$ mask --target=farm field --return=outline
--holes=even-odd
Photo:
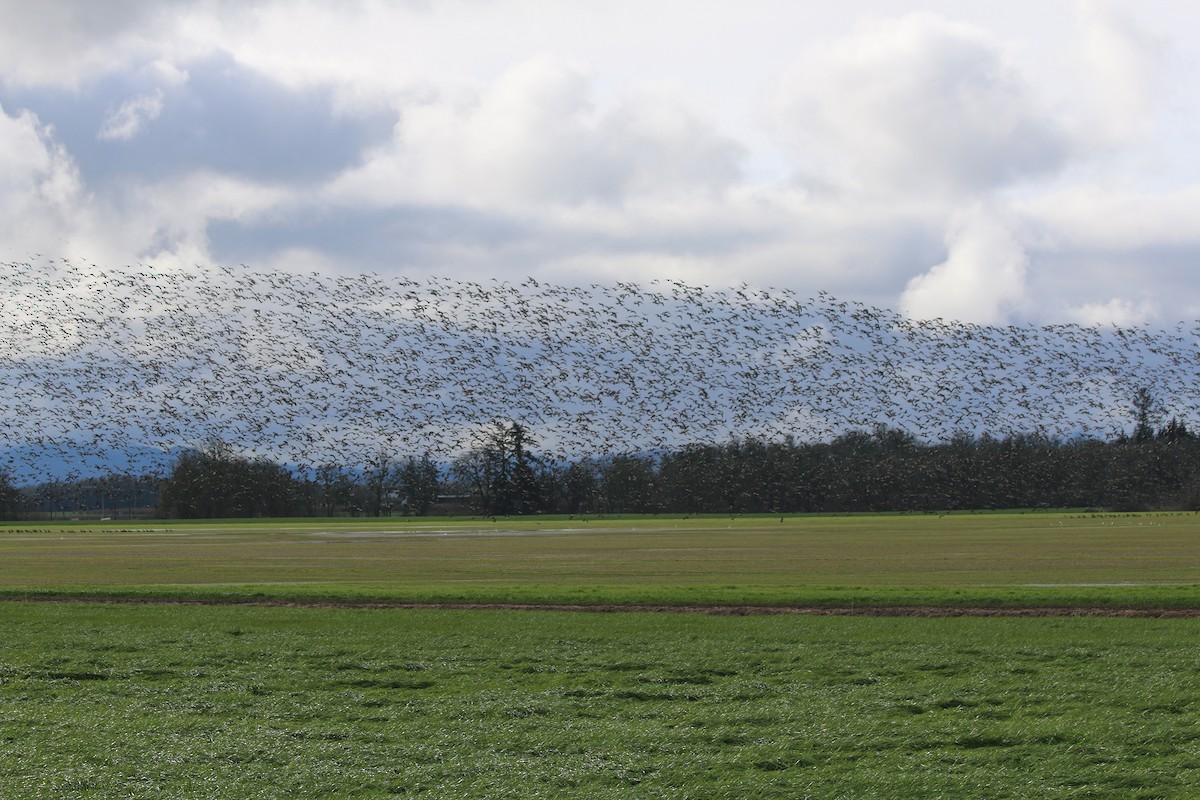
[[[1195,614],[1200,605],[1200,517],[1189,514],[1100,515],[1076,512],[1023,514],[468,520],[436,519],[10,523],[0,528],[0,608],[0,798],[363,798],[1124,797],[1194,797],[1200,789],[1199,627],[1193,618],[744,615],[749,605],[911,613],[913,606],[941,606],[953,614],[983,608]],[[562,604],[626,608],[608,613],[371,607],[405,603]],[[630,611],[632,604],[736,607],[737,616]],[[93,603],[86,598],[179,601],[172,603]]]
[[[1064,513],[749,517],[626,517],[582,519],[538,517],[486,520],[463,518],[13,523],[0,526],[0,597],[50,595],[404,602],[832,606],[879,605],[1020,605],[1200,607],[1200,516],[1193,514],[1102,514]]]
[[[593,613],[4,602],[0,612],[0,796],[28,798],[449,798],[1146,797],[1193,797],[1200,789],[1200,673],[1196,661],[1200,630],[1192,620],[1009,618],[728,617],[637,612]]]

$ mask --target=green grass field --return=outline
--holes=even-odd
[[[460,798],[1146,798],[1195,797],[1200,788],[1200,667],[1200,628],[1190,620],[771,617],[722,617],[635,612],[595,613],[0,603],[0,796],[7,798]]]
[[[1179,798],[1200,796],[1200,623],[1196,619],[746,616],[692,614],[159,604],[19,601],[93,597],[221,600],[844,606],[969,605],[1200,608],[1200,517],[1188,514],[1024,514],[480,520],[320,520],[129,523],[11,523],[0,530],[0,636],[0,798],[713,798]]]
[[[36,593],[406,601],[812,605],[1073,605],[1200,606],[1200,516],[1189,514],[1010,513],[998,514],[673,518],[637,517],[579,519],[536,517],[506,520],[422,519],[310,520],[209,522],[9,524],[0,528],[0,595],[14,597]]]

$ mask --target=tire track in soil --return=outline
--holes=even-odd
[[[1110,617],[1135,618],[1200,618],[1200,608],[1107,607],[1097,606],[1025,607],[985,606],[808,606],[694,605],[507,603],[317,600],[243,598],[154,598],[123,596],[61,596],[47,595],[0,598],[4,602],[233,606],[307,608],[516,611],[560,611],[586,613],[615,613],[624,612],[698,614],[717,616],[755,616],[778,615],[809,616],[910,617]]]

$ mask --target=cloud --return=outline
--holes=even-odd
[[[31,112],[23,111],[11,116],[0,106],[0,236],[11,253],[55,247],[61,248],[78,222],[79,211],[87,200],[76,166],[68,153],[55,139],[53,129],[45,125]]]
[[[176,178],[193,170],[240,175],[246,178],[301,184],[332,175],[359,162],[365,148],[388,137],[395,119],[395,111],[379,108],[372,113],[349,115],[336,113],[333,88],[293,88],[280,84],[220,53],[181,66],[159,60],[132,71],[101,78],[86,92],[67,89],[12,90],[0,94],[7,106],[27,108],[54,126],[59,139],[73,155],[83,176],[97,190]]]
[[[160,59],[150,63],[135,72],[131,80],[123,81],[132,84],[149,82],[154,88],[134,95],[107,113],[96,136],[100,141],[128,141],[138,136],[148,124],[158,119],[164,109],[166,90],[178,94],[187,84],[190,76],[188,72],[171,63]],[[111,87],[115,82],[105,81]]]
[[[1053,173],[1066,163],[1070,143],[1057,121],[1046,111],[1030,85],[1005,57],[1001,46],[981,30],[922,12],[894,20],[873,23],[803,62],[800,71],[784,84],[778,104],[803,164],[812,161],[808,148],[845,164],[865,189],[909,193],[985,193],[1021,180]]]
[[[333,185],[334,194],[378,204],[413,202],[527,209],[552,204],[617,203],[634,193],[666,194],[716,189],[731,183],[738,175],[739,145],[722,135],[699,114],[671,97],[649,93],[624,97],[605,109],[597,106],[586,74],[550,57],[539,57],[515,66],[484,87],[441,90],[434,98],[404,104],[391,146],[378,149],[361,167],[348,172]]]
[[[137,136],[145,124],[158,118],[163,108],[163,93],[160,88],[152,94],[138,96],[126,101],[105,118],[97,135],[98,139],[110,141],[127,141]]]
[[[1200,183],[1188,185],[1176,190],[1154,192],[1119,189],[1109,184],[1075,184],[1026,200],[1019,205],[1021,212],[1039,227],[1044,246],[1062,251],[1066,250],[1115,253],[1136,251],[1167,246],[1181,246],[1200,250],[1200,229],[1194,223],[1200,213]]]
[[[285,188],[201,170],[193,171],[173,178],[129,183],[102,193],[92,191],[68,150],[59,141],[54,128],[41,122],[33,112],[23,111],[11,116],[0,106],[0,235],[11,258],[36,252],[94,262],[126,263],[143,260],[190,265],[212,263],[208,253],[208,226],[213,222],[232,218],[250,222],[257,216],[288,206],[293,193]]]
[[[1084,326],[1099,325],[1112,325],[1120,327],[1130,327],[1143,324],[1157,317],[1158,309],[1154,302],[1145,298],[1135,301],[1124,298],[1114,298],[1105,302],[1081,304],[1073,309],[1074,321]]]
[[[1178,57],[1197,11],[1094,0],[1045,12],[1035,4],[938,4],[953,20],[923,12],[885,20],[896,4],[865,0],[815,10],[781,2],[639,5],[629,0],[599,11],[549,10],[523,0],[367,1],[344,4],[211,0],[53,0],[37,4],[0,0],[0,102],[5,110],[0,197],[7,246],[120,263],[157,258],[182,263],[250,263],[267,269],[369,270],[482,277],[637,281],[659,276],[724,286],[742,282],[843,295],[924,314],[984,320],[1034,314],[1045,320],[1200,314],[1193,268],[1199,257],[1194,67]],[[777,101],[756,117],[754,97]]]
[[[1200,260],[1200,233],[1193,221],[1200,215],[1200,183],[1169,191],[1136,191],[1107,183],[1069,185],[1012,205],[1036,269],[1030,276],[1030,294],[1038,299],[1042,316],[1085,321],[1149,321],[1165,317],[1190,318],[1200,314],[1200,299],[1196,292],[1195,269]]]
[[[248,224],[287,209],[295,196],[290,189],[239,177],[198,171],[167,181],[130,187],[106,209],[123,220],[135,220],[136,224],[127,222],[122,231],[123,247],[136,255],[139,260],[172,264],[212,264],[209,230],[212,225],[231,219],[241,220]]]
[[[1019,307],[1024,298],[1029,260],[1025,250],[1009,229],[991,210],[977,206],[958,215],[946,237],[947,259],[922,275],[910,280],[900,298],[900,308],[905,315],[917,319],[943,319],[989,325],[1007,322],[1012,312]]]
[[[454,206],[405,205],[382,208],[331,208],[318,205],[308,205],[282,212],[269,210],[255,218],[233,213],[210,221],[207,231],[213,255],[217,263],[238,261],[295,270],[294,264],[315,261],[330,264],[341,261],[363,270],[383,269],[428,274],[436,272],[441,265],[453,259],[461,269],[470,260],[467,254],[474,253],[481,271],[504,269],[504,262],[510,259],[531,265],[529,242],[544,233],[500,214],[480,212]],[[518,250],[521,255],[508,255],[509,248]]]
[[[194,55],[191,37],[181,38],[175,34],[187,23],[190,12],[218,7],[209,0],[111,0],[101,3],[88,0],[47,0],[33,4],[16,0],[0,0],[0,16],[5,23],[0,29],[0,73],[6,83],[24,86],[58,86],[77,88],[116,71],[123,70],[172,50]]]
[[[1147,133],[1153,120],[1156,103],[1159,98],[1164,55],[1168,48],[1167,39],[1150,31],[1131,16],[1120,11],[1109,0],[1077,0],[1077,11],[1083,34],[1082,58],[1091,78],[1089,100],[1096,116],[1080,135],[1099,144],[1113,146],[1125,144]]]

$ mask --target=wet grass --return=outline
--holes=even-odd
[[[16,798],[392,798],[396,797],[551,798],[1044,797],[1048,798],[1189,797],[1200,791],[1200,665],[1200,626],[1185,620],[1063,619],[732,618],[622,612],[606,614],[0,603],[0,796]]]

